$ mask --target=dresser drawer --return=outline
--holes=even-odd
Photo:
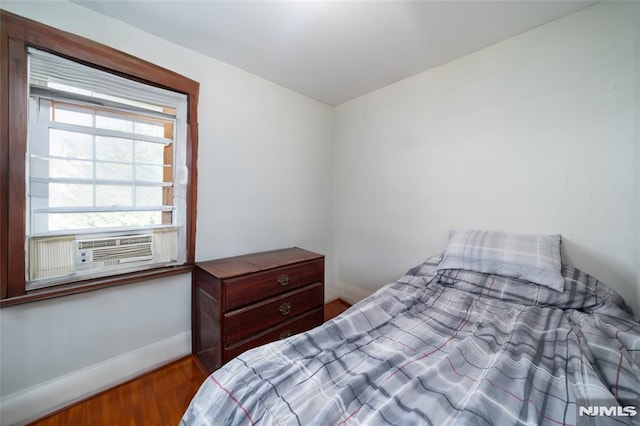
[[[259,303],[224,314],[226,327],[225,326],[224,344],[228,345],[258,333],[266,329],[312,309],[323,305],[324,290],[323,284],[319,282],[266,300]]]
[[[273,269],[224,280],[223,284],[224,298],[224,310],[227,311],[250,303],[286,292],[309,284],[324,281],[324,261],[320,259],[315,261],[307,262],[301,264]]]
[[[302,315],[288,320],[283,323],[268,329],[260,333],[245,340],[243,340],[225,348],[222,362],[226,362],[240,354],[248,349],[281,339],[306,331],[322,324],[323,322],[323,308],[320,307]]]

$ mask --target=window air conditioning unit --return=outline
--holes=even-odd
[[[138,234],[107,236],[89,236],[72,235],[49,237],[32,237],[29,241],[29,280],[28,289],[37,288],[47,283],[37,284],[43,280],[49,281],[63,277],[75,275],[82,276],[91,276],[102,275],[106,272],[119,269],[128,270],[132,268],[174,263],[178,260],[177,235],[177,229],[171,228]]]

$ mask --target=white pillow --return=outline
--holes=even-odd
[[[554,289],[560,292],[564,291],[564,280],[561,274],[560,235],[535,235],[519,234],[491,231],[472,230],[468,231],[452,231],[441,261],[437,270],[460,269],[521,279]]]

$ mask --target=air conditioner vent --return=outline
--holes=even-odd
[[[153,245],[154,247],[154,239],[152,234],[144,235],[131,235],[107,238],[81,240],[77,240],[76,263],[77,270],[96,269],[117,266],[124,263],[145,262],[154,260]]]
[[[93,261],[96,262],[116,259],[120,260],[129,258],[150,257],[153,255],[150,242],[145,244],[139,244],[130,246],[111,246],[104,248],[93,248]]]

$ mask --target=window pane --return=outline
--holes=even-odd
[[[72,124],[93,127],[93,116],[91,113],[75,111],[58,107],[54,107],[56,108],[51,108],[52,120],[53,121]]]
[[[93,159],[93,139],[91,135],[54,129],[50,129],[49,132],[50,139],[49,144],[49,152],[51,156],[55,156],[79,159]]]
[[[127,139],[97,136],[96,139],[96,159],[104,161],[116,161],[130,163],[132,162],[132,140]]]
[[[96,127],[104,129],[121,131],[128,132],[133,132],[133,121],[130,119],[118,117],[114,117],[108,116],[98,113],[100,115],[96,115]]]
[[[164,137],[164,127],[163,123],[143,122],[137,121],[134,126],[134,133],[144,135],[160,137]]]
[[[111,212],[89,213],[62,213],[48,214],[49,228],[51,231],[64,230],[73,230],[97,228],[119,227],[132,226],[145,226],[162,224],[162,213],[154,211],[144,211],[140,212]]]
[[[110,163],[105,163],[97,162],[96,165],[96,178],[99,179],[132,180],[132,165],[128,164]]]
[[[137,165],[136,168],[136,180],[142,181],[159,182],[163,182],[163,172],[164,166]]]
[[[75,184],[49,183],[49,207],[85,207],[93,205],[93,194],[92,185]]]
[[[93,179],[93,162],[86,161],[55,159],[49,159],[49,176],[53,178],[78,178]]]
[[[74,213],[70,214],[48,214],[48,222],[49,230],[53,231],[75,229],[87,229],[95,226],[95,222],[89,213]]]
[[[163,164],[164,160],[164,155],[165,145],[149,142],[139,141],[135,141],[135,154],[136,162],[139,163]]]
[[[163,204],[163,187],[136,187],[136,206],[159,206]]]
[[[96,206],[132,206],[132,188],[128,186],[110,185],[96,185]]]

